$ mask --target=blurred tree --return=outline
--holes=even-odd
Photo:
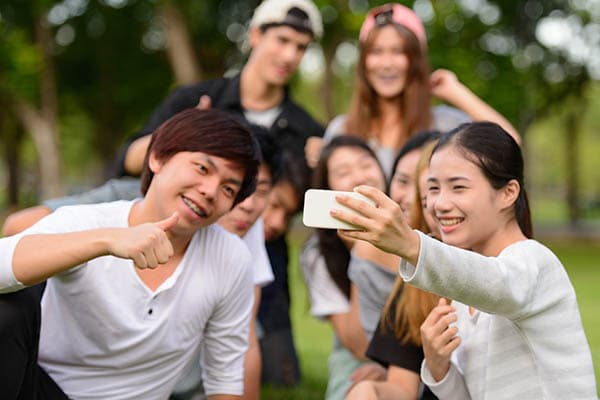
[[[11,104],[9,109],[30,135],[38,153],[42,197],[56,197],[62,193],[60,173],[60,155],[58,147],[58,105],[56,79],[52,51],[52,41],[46,13],[47,4],[41,0],[22,4],[17,7],[4,3],[0,11],[3,15],[2,24],[3,34],[11,40],[3,41],[2,50],[2,64],[4,77],[1,90],[4,104]],[[15,172],[12,168],[8,172]]]

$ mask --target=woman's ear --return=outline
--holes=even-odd
[[[159,172],[163,164],[163,162],[155,157],[155,156],[154,152],[151,152],[149,158],[149,169],[155,174]]]
[[[520,183],[515,179],[511,179],[501,190],[501,205],[503,209],[505,209],[513,206],[517,199],[521,190]]]

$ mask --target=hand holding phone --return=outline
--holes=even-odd
[[[303,222],[305,226],[318,228],[333,229],[360,230],[361,228],[341,221],[330,216],[330,210],[335,208],[341,210],[351,213],[356,214],[356,212],[338,203],[334,198],[339,195],[346,195],[366,202],[373,205],[373,201],[361,194],[353,192],[313,189],[309,189],[305,194],[303,216]]]

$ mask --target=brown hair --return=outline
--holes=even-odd
[[[410,343],[418,346],[422,346],[420,327],[429,313],[438,304],[439,296],[422,290],[410,285],[405,285],[402,278],[398,277],[383,309],[381,321],[381,329],[385,330],[387,326],[392,326],[394,334],[403,344]],[[410,226],[428,234],[430,230],[425,220],[422,207],[421,193],[418,184],[418,176],[428,167],[433,150],[437,144],[437,139],[428,143],[424,146],[416,168],[416,196],[411,213]],[[394,308],[394,314],[390,313]],[[392,322],[392,315],[395,317]]]
[[[149,169],[149,157],[151,153],[159,160],[165,162],[179,152],[200,152],[232,161],[244,170],[244,176],[240,190],[234,200],[234,206],[254,192],[256,184],[256,177],[260,159],[260,150],[256,141],[247,129],[225,112],[216,109],[202,110],[193,108],[182,111],[166,121],[153,133],[144,162],[141,178],[141,191],[145,195],[155,174]]]
[[[355,87],[345,125],[345,132],[357,134],[367,141],[373,133],[373,121],[381,115],[378,107],[377,94],[367,81],[366,74],[366,59],[380,30],[387,26],[393,26],[404,40],[404,50],[409,60],[409,67],[407,75],[405,88],[398,98],[398,108],[402,116],[402,124],[398,128],[398,134],[397,147],[402,146],[404,141],[415,133],[430,127],[432,119],[431,110],[430,69],[426,56],[426,51],[420,43],[415,34],[408,29],[398,24],[388,24],[381,27],[374,27],[365,41],[360,43],[360,56],[355,75]]]

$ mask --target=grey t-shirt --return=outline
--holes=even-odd
[[[349,278],[358,288],[358,297],[361,323],[368,339],[371,339],[379,322],[380,316],[388,296],[392,290],[396,279],[398,276],[396,272],[389,270],[370,261],[358,257],[352,254],[349,266],[348,273]]]

